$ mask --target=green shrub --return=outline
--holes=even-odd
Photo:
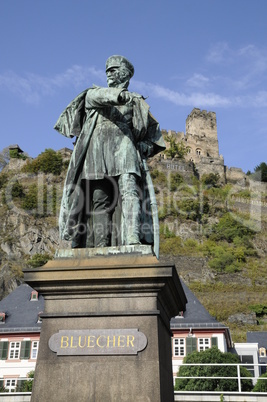
[[[186,147],[184,142],[182,141],[179,142],[176,135],[174,134],[170,134],[172,135],[167,135],[164,137],[165,141],[169,143],[170,144],[168,148],[168,149],[165,150],[164,153],[171,158],[177,157],[178,158],[182,158],[182,160],[187,153],[188,153],[189,149],[189,147]]]
[[[252,391],[253,392],[267,392],[267,373],[263,373],[258,379],[257,382],[254,387]]]
[[[42,172],[47,174],[51,173],[55,175],[59,175],[62,171],[63,163],[61,154],[51,149],[47,149],[39,155],[33,160],[32,161],[25,164],[22,169],[23,172],[34,173]]]
[[[31,211],[36,210],[38,206],[38,188],[37,184],[33,184],[29,186],[28,190],[29,191],[25,193],[25,196],[22,203],[22,208],[26,210]]]
[[[166,238],[165,237],[161,235],[160,238],[160,253],[163,254],[176,255],[183,254],[183,246],[182,239],[178,236]]]
[[[0,175],[0,189],[2,189],[8,181],[8,175],[5,173],[1,172]]]
[[[185,363],[230,363],[240,363],[239,357],[231,353],[222,353],[216,346],[201,352],[193,352],[185,357],[177,375],[179,377],[175,382],[174,390],[203,391],[238,391],[238,384],[237,379],[227,379],[206,378],[209,377],[237,377],[237,371],[236,366],[221,366],[223,365],[209,366],[200,365],[194,366],[186,366]],[[242,391],[251,391],[252,387],[252,380],[246,379],[242,380],[241,379]],[[243,367],[240,367],[240,371],[241,377],[252,377],[249,371]],[[202,378],[194,378],[186,379],[185,376],[194,377],[204,377]]]
[[[261,317],[265,315],[267,315],[267,305],[257,304],[255,305],[250,305],[249,308],[253,311],[255,312],[257,317]]]
[[[212,233],[210,236],[211,239],[216,241],[225,240],[228,242],[233,242],[235,238],[252,237],[256,233],[248,227],[239,222],[235,219],[234,219],[230,213],[226,213],[220,220],[218,224],[217,224],[212,227]]]
[[[151,177],[153,181],[154,186],[158,186],[165,187],[167,184],[167,178],[165,174],[157,169],[153,169],[150,173]]]
[[[221,186],[219,184],[220,177],[219,173],[212,173],[208,174],[203,174],[202,178],[201,176],[201,181],[205,186],[212,187],[217,187]]]
[[[20,198],[24,197],[24,189],[23,185],[16,180],[12,187],[12,189],[11,193],[13,198]]]
[[[174,232],[170,231],[169,227],[167,226],[169,225],[164,224],[160,224],[160,234],[163,238],[167,239],[165,238],[172,238],[176,236]]]
[[[40,267],[41,266],[47,263],[50,258],[51,260],[51,255],[47,253],[43,254],[37,253],[36,254],[32,256],[30,260],[27,261],[27,264],[34,268]]]
[[[170,191],[173,191],[171,192],[178,190],[179,187],[184,181],[183,177],[178,173],[172,172],[171,173],[169,179],[170,180],[169,187]]]

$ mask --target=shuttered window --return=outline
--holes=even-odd
[[[187,355],[192,352],[197,350],[197,338],[191,337],[187,337],[186,340],[186,355]]]
[[[0,359],[3,360],[7,359],[8,353],[8,346],[9,342],[7,341],[1,341],[0,344]]]
[[[211,346],[213,347],[214,346],[218,347],[218,338],[216,337],[212,337],[211,340]]]
[[[22,341],[21,344],[20,359],[28,359],[30,358],[31,346],[31,341]]]

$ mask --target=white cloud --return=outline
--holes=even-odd
[[[191,87],[195,87],[202,88],[206,87],[209,82],[210,81],[208,77],[203,76],[203,75],[198,73],[194,73],[193,76],[188,79],[187,78],[186,85],[187,85]]]
[[[165,102],[170,102],[176,105],[208,108],[225,107],[246,107],[261,108],[267,106],[267,91],[259,90],[248,93],[235,92],[230,88],[234,86],[228,85],[227,93],[224,87],[221,92],[222,82],[231,81],[230,77],[223,77],[221,76],[209,78],[199,73],[195,73],[186,81],[187,87],[186,91],[176,91],[158,84],[141,82],[133,79],[131,83],[131,90],[142,93],[143,95],[158,98]],[[32,104],[38,104],[43,97],[52,96],[59,88],[78,87],[83,89],[92,84],[95,80],[106,85],[106,78],[104,70],[98,70],[94,67],[86,67],[75,65],[65,71],[52,77],[47,77],[30,73],[23,76],[10,72],[0,75],[0,87],[11,92],[22,99],[25,102]],[[239,51],[243,54],[255,53],[255,48],[250,47]],[[208,84],[210,86],[212,82],[213,90],[208,91],[204,91],[204,87]],[[265,65],[265,58],[258,54],[258,60],[263,60],[261,65]],[[242,85],[242,78],[240,78],[240,82],[235,84],[235,89]],[[197,91],[191,91],[187,88],[197,88]],[[245,80],[245,75],[243,78],[243,87]],[[221,85],[217,84],[221,80]]]
[[[43,96],[51,95],[55,92],[56,88],[61,88],[73,86],[78,87],[84,84],[85,87],[92,85],[92,80],[97,79],[101,81],[105,80],[105,75],[104,71],[95,69],[94,67],[83,67],[75,65],[64,72],[53,77],[45,77],[40,75],[29,73],[24,76],[21,76],[11,71],[4,74],[0,75],[0,89],[3,88],[22,98],[26,103],[37,104]]]
[[[206,57],[207,61],[213,63],[223,63],[228,62],[232,59],[233,53],[233,51],[231,50],[226,42],[219,42],[212,46],[209,51]]]
[[[194,92],[190,94],[179,92],[164,87],[157,84],[147,84],[140,82],[134,81],[134,86],[137,91],[141,91],[146,97],[146,92],[150,96],[154,96],[170,102],[180,106],[210,107],[213,106],[231,106],[232,101],[226,97],[221,96],[214,93],[208,93]]]

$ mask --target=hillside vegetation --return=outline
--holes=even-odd
[[[188,181],[179,173],[162,169],[160,161],[154,159],[150,164],[158,204],[160,224],[160,250],[161,260],[175,263],[179,274],[211,314],[230,327],[234,342],[245,341],[246,330],[267,330],[267,301],[266,297],[267,283],[267,200],[266,187],[259,182],[243,186],[236,184],[221,185],[220,177],[214,173],[205,175],[199,180],[196,175]],[[60,242],[58,237],[57,222],[61,197],[68,161],[64,160],[61,154],[51,150],[46,150],[34,160],[13,157],[0,173],[0,218],[2,223],[0,227],[0,258],[1,262],[0,279],[0,298],[5,296],[23,281],[22,269],[28,266],[34,267],[43,265],[54,253],[57,248],[68,247],[67,243]]]

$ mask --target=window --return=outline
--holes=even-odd
[[[199,157],[201,154],[201,149],[197,148],[196,151],[196,153]]]
[[[198,338],[198,351],[203,351],[209,349],[211,347],[210,344],[210,338]]]
[[[254,364],[254,362],[253,355],[243,355],[239,356],[242,363],[250,364],[250,363]],[[252,375],[253,376],[255,375],[254,371],[254,367],[253,365],[251,366],[245,366],[245,367]]]
[[[31,300],[30,298],[31,301],[38,300],[38,292],[36,291],[32,291],[31,294]]]
[[[185,338],[173,338],[173,356],[185,356]]]
[[[10,342],[9,357],[9,359],[19,359],[20,351],[20,342]]]
[[[33,341],[32,344],[31,355],[31,359],[37,359],[38,350],[39,342],[37,341]]]
[[[4,312],[0,312],[0,323],[5,323],[5,313]]]
[[[5,387],[7,391],[8,389],[8,392],[15,392],[16,384],[16,379],[6,379],[5,382]]]

